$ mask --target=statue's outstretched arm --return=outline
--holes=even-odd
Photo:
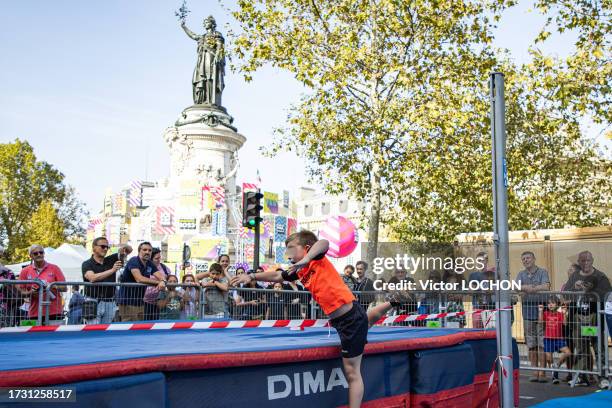
[[[199,39],[199,36],[187,28],[187,26],[183,23],[181,26],[187,35],[188,36],[192,39],[196,41],[200,40]]]

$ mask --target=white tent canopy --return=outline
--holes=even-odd
[[[62,271],[67,281],[83,281],[81,267],[83,262],[88,259],[90,255],[84,246],[69,244],[65,243],[53,251],[46,251],[45,256],[45,260],[50,263],[57,265]],[[18,276],[21,271],[23,265],[28,265],[30,262],[20,263],[21,264],[8,265],[6,266],[10,269]]]

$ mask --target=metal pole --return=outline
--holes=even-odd
[[[44,297],[43,292],[44,290],[41,281],[37,279],[39,283],[38,292],[38,298],[39,300],[38,307],[37,326],[41,326],[43,322],[43,299]]]
[[[607,348],[607,336],[605,330],[606,329],[605,324],[602,324],[605,317],[601,308],[602,304],[601,300],[597,294],[598,301],[596,310],[597,320],[597,345],[596,352],[597,366],[599,373],[600,378],[605,378],[605,371],[604,366],[603,353],[604,347]]]
[[[493,206],[494,238],[496,249],[496,273],[499,281],[509,281],[509,249],[508,226],[507,191],[506,144],[505,116],[504,77],[502,73],[492,73],[490,79],[491,111],[492,143]],[[513,359],[519,356],[512,356],[511,314],[509,310],[499,312],[496,326],[498,347],[498,356],[510,356],[511,359],[503,358],[499,360],[499,374],[500,406],[504,408],[514,407],[513,373]],[[510,306],[510,292],[506,290],[498,290],[497,295],[498,308],[504,308]],[[508,374],[506,378],[502,374],[502,366]]]
[[[51,293],[50,287],[48,286],[44,288],[44,293],[46,294],[44,302],[42,302],[45,306],[45,318],[43,324],[44,325],[49,325],[49,321],[50,311],[49,311],[51,303],[50,297]]]
[[[260,212],[258,209],[255,219],[254,242],[254,255],[253,270],[256,271],[260,264],[259,254],[260,254],[259,247],[260,249]],[[257,205],[259,205],[259,201],[258,199]],[[257,190],[258,193],[261,190]]]
[[[608,347],[604,347],[605,352],[603,356],[604,360],[604,364],[606,365],[605,378],[612,377],[612,356]],[[604,323],[604,329],[607,327],[607,331],[604,330],[604,335],[607,333],[612,333],[612,328],[609,327],[608,320],[605,315],[605,310],[603,315]],[[604,306],[608,301],[612,303],[612,291],[605,296],[604,302]],[[612,390],[612,382],[609,382],[608,387],[609,390]],[[604,345],[608,346],[606,339],[604,339]]]
[[[200,288],[199,293],[199,303],[198,312],[199,314],[198,319],[204,319],[205,313],[205,304],[206,300],[205,295],[205,288]]]
[[[254,255],[253,270],[257,270],[260,264],[260,258],[259,260],[260,251],[259,253],[260,245],[260,224],[259,217],[256,217],[255,221],[254,242]]]

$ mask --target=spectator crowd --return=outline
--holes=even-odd
[[[241,267],[232,268],[229,255],[221,255],[205,272],[184,274],[180,280],[161,260],[161,251],[145,241],[137,246],[135,257],[127,258],[134,251],[129,245],[121,246],[116,254],[107,255],[110,247],[105,237],[93,240],[91,257],[82,264],[83,285],[68,286],[59,284],[66,281],[60,268],[45,261],[44,247],[32,245],[29,250],[31,261],[17,277],[7,268],[0,264],[0,326],[17,326],[27,321],[36,321],[42,312],[47,324],[90,324],[155,320],[193,320],[202,318],[261,319],[287,319],[324,318],[323,314],[299,281],[279,283],[264,288],[254,281],[243,287],[230,287],[231,276],[250,272]],[[567,279],[558,294],[552,294],[548,270],[538,266],[534,252],[526,251],[520,255],[523,268],[515,279],[521,283],[521,293],[514,297],[513,306],[520,303],[524,341],[532,368],[561,368],[592,371],[595,364],[600,367],[595,350],[607,348],[606,325],[612,338],[612,287],[606,274],[594,266],[595,260],[590,251],[578,253],[577,262],[568,266]],[[463,293],[421,292],[408,293],[405,301],[393,312],[399,314],[425,314],[465,311],[466,305],[483,312],[471,314],[471,328],[487,328],[495,325],[496,292],[484,290],[470,295],[471,303]],[[378,301],[373,279],[368,276],[368,263],[359,260],[355,265],[346,265],[342,273],[343,281],[355,294],[358,301],[367,309]],[[490,265],[486,251],[477,255],[483,268],[473,271],[467,276],[449,271],[429,271],[426,278],[434,282],[457,283],[464,279],[471,281],[496,281],[496,269]],[[415,326],[467,327],[467,316],[454,316],[441,320],[410,322]],[[404,270],[395,270],[388,283],[415,282]],[[577,385],[589,385],[595,378],[582,374],[571,379]],[[534,371],[530,381],[547,382],[546,372]],[[18,279],[22,281],[41,281],[46,290],[40,290],[38,283],[7,284]],[[560,383],[558,372],[552,374],[553,383]],[[598,318],[597,311],[606,309],[604,318]],[[48,305],[48,311],[41,308],[41,302]],[[516,310],[512,309],[513,323]]]

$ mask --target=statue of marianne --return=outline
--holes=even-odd
[[[195,104],[207,104],[211,105],[222,106],[221,98],[224,87],[225,60],[224,39],[221,33],[216,30],[216,23],[214,17],[210,16],[204,20],[203,24],[205,32],[201,35],[196,34],[187,28],[183,20],[181,26],[189,37],[197,42],[198,57],[192,80],[193,90],[193,99]]]

